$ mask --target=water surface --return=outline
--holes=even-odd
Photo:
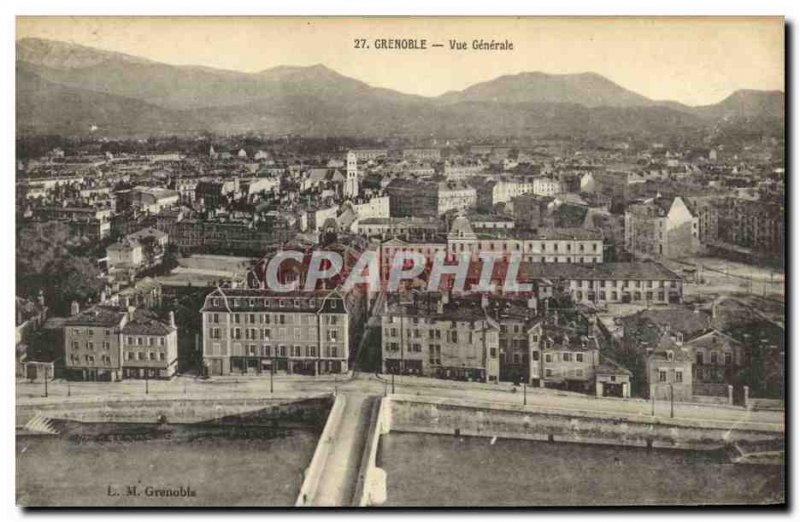
[[[731,464],[721,452],[707,452],[516,440],[498,440],[492,445],[490,439],[393,432],[381,438],[378,463],[387,473],[387,506],[569,506],[592,505],[754,504],[784,502],[783,465]]]

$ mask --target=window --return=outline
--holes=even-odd
[[[577,353],[576,356],[576,362],[583,362],[583,354],[581,353]]]
[[[667,378],[667,372],[663,370],[660,370],[659,373],[659,382],[666,382]]]
[[[562,355],[562,360],[565,362],[571,362],[572,358],[572,354],[567,352],[564,352]]]
[[[552,370],[550,369],[546,369],[545,374],[546,377],[552,377]]]
[[[725,355],[725,364],[727,365],[731,365],[732,363],[733,358],[732,357],[732,353],[728,352],[726,352]]]
[[[155,360],[156,358],[156,353],[154,352],[150,352],[148,353],[149,357],[149,360]]]
[[[532,354],[532,360],[535,361],[539,361],[540,354],[541,353],[537,351],[533,351]]]
[[[492,358],[496,358],[497,355],[496,350],[497,349],[493,348],[494,347],[490,348],[490,357]]]
[[[159,352],[159,360],[161,361],[165,361],[165,353],[161,352],[160,354]]]
[[[682,371],[676,371],[675,374],[675,382],[680,383],[682,382]]]
[[[552,355],[548,353],[546,354],[545,355],[545,362],[548,363],[552,362]]]
[[[702,352],[697,352],[696,355],[696,364],[701,365],[705,364],[704,363],[704,356]]]

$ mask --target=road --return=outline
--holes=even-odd
[[[107,401],[180,399],[259,398],[269,397],[269,378],[265,376],[242,376],[208,380],[180,377],[167,381],[149,381],[147,392],[143,381],[127,381],[107,383],[70,383],[55,380],[48,387],[48,398],[43,397],[43,385],[17,381],[17,404],[61,404],[95,402],[101,404]],[[395,393],[435,398],[463,398],[505,404],[522,405],[524,391],[507,383],[491,384],[448,381],[422,377],[396,376],[395,381]],[[581,412],[628,416],[632,415],[651,417],[652,402],[642,399],[622,399],[591,396],[548,389],[527,388],[526,398],[528,406]],[[347,394],[380,396],[391,391],[390,381],[374,374],[356,374],[352,377],[338,376],[307,377],[295,375],[275,377],[274,395],[300,397],[322,393],[338,392]],[[784,429],[784,411],[753,411],[731,406],[675,402],[675,418],[699,421],[705,420],[744,427],[761,425],[769,429]],[[655,412],[658,419],[669,420],[670,405],[668,401],[655,401]]]
[[[348,393],[344,411],[337,431],[332,436],[330,441],[332,448],[326,460],[319,485],[311,505],[316,506],[346,506],[351,505],[353,498],[368,428],[373,401],[376,398],[360,393]]]

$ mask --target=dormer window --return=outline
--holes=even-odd
[[[670,350],[666,352],[667,358],[668,361],[673,361],[674,359],[674,352]]]

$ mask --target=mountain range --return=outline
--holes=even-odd
[[[235,133],[253,131],[271,135],[294,134],[313,136],[505,136],[551,134],[577,135],[664,132],[715,125],[721,122],[765,120],[782,125],[784,116],[784,92],[740,90],[715,105],[691,107],[676,102],[653,100],[624,88],[596,73],[554,75],[536,72],[508,75],[435,97],[423,97],[372,86],[319,65],[307,67],[280,66],[252,74],[197,66],[174,66],[124,54],[52,40],[25,38],[17,41],[16,72],[17,134],[41,134],[86,135],[94,125],[103,136],[121,137],[196,132]]]

